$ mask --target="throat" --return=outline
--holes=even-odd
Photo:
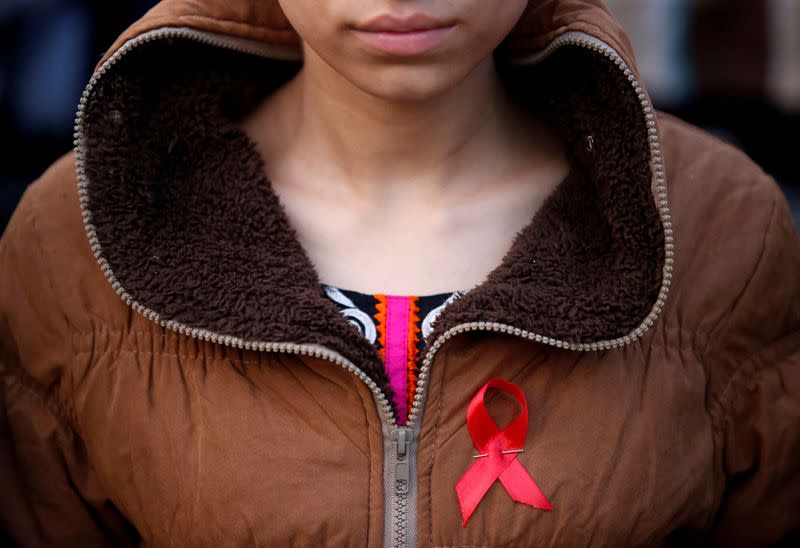
[[[465,82],[445,93],[418,102],[400,102],[374,96],[330,76],[311,59],[296,76],[263,100],[240,123],[263,157],[271,180],[282,185],[307,184],[346,187],[346,191],[374,201],[398,197],[429,201],[444,198],[455,184],[470,192],[470,179],[478,186],[490,180],[507,179],[533,163],[545,170],[551,164],[564,158],[560,143],[540,120],[515,104],[506,91],[490,58],[471,73]]]

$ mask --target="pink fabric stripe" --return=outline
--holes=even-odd
[[[404,425],[407,418],[406,389],[409,306],[410,300],[409,296],[397,296],[387,295],[385,357],[385,366],[394,394],[394,401],[399,412],[398,424]]]

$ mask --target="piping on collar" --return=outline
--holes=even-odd
[[[81,100],[75,129],[79,193],[88,237],[98,262],[117,293],[133,308],[161,325],[199,338],[243,348],[266,349],[291,344],[331,350],[349,360],[389,395],[388,383],[379,354],[323,295],[316,273],[287,218],[251,140],[233,123],[265,96],[292,76],[301,65],[291,49],[187,28],[161,28],[139,35],[124,44],[97,69]],[[583,351],[615,347],[635,341],[655,322],[664,305],[672,272],[673,240],[660,147],[652,107],[635,74],[614,47],[583,32],[565,32],[550,42],[543,51],[499,63],[500,70],[515,98],[531,109],[543,108],[568,148],[572,171],[515,239],[502,261],[481,284],[462,294],[439,315],[428,341],[428,351],[455,330],[482,329],[521,335],[555,347]]]

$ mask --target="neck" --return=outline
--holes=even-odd
[[[275,95],[268,123],[280,128],[280,143],[274,142],[267,146],[281,163],[295,155],[306,173],[318,173],[322,180],[342,182],[366,196],[378,186],[403,188],[406,194],[416,186],[424,197],[442,191],[454,180],[463,180],[462,174],[474,175],[482,157],[492,158],[492,171],[512,167],[497,164],[510,161],[512,148],[520,146],[518,114],[514,113],[490,56],[457,85],[437,97],[416,101],[397,101],[374,96],[358,88],[336,72],[312,51],[306,51],[304,66],[296,77]]]

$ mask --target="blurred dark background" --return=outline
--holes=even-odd
[[[634,44],[640,70],[657,107],[710,130],[743,149],[780,182],[800,222],[800,174],[797,132],[800,128],[800,0],[607,0],[608,5],[622,21]],[[103,1],[55,0],[0,0],[0,125],[3,143],[0,155],[0,228],[4,228],[24,189],[56,159],[71,148],[74,116],[80,95],[102,53],[125,28],[156,2],[152,0]]]
[[[72,147],[73,124],[80,96],[102,54],[125,28],[157,2],[150,0],[93,1],[73,0],[0,0],[0,126],[2,138],[0,157],[0,231],[4,228],[26,186],[40,175],[49,165]]]

